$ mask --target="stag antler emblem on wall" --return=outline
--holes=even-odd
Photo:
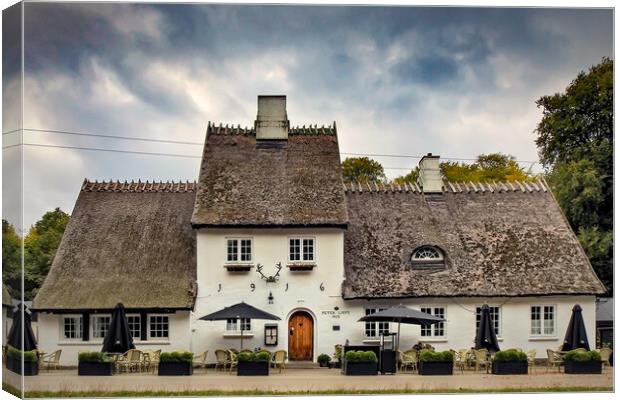
[[[263,279],[267,282],[273,283],[277,281],[279,279],[279,275],[282,268],[281,262],[278,262],[275,266],[277,270],[277,271],[274,275],[270,276],[265,275],[262,271],[264,267],[261,263],[257,264],[256,271],[261,275],[261,279]]]

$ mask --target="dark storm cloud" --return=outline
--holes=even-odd
[[[179,4],[25,3],[26,124],[39,128],[202,141],[207,119],[252,125],[257,93],[287,93],[292,124],[338,122],[341,151],[421,154],[431,150],[445,155],[471,157],[483,152],[504,151],[523,159],[537,158],[532,133],[539,114],[534,102],[538,96],[563,89],[576,73],[612,54],[613,13],[609,10],[434,8],[413,7],[271,6]],[[81,178],[196,177],[195,163],[162,159],[61,150],[67,157],[53,158],[58,167],[50,167],[50,154],[31,149],[30,176],[45,183],[46,175],[64,176],[50,201],[39,193],[36,204],[31,204],[29,221],[60,202],[65,209],[71,208]],[[199,148],[170,148],[117,141],[91,141],[51,135],[28,136],[32,139],[57,143],[105,146],[121,149],[199,154]],[[411,168],[417,160],[379,159],[384,166]],[[407,171],[387,170],[390,177]]]

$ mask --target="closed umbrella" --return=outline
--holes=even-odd
[[[578,348],[585,348],[586,350],[590,350],[590,348],[584,323],[582,313],[582,309],[578,304],[573,307],[570,321],[566,333],[562,348],[562,351],[569,351]]]
[[[398,336],[396,350],[399,346],[400,336],[400,324],[402,323],[426,326],[445,321],[444,319],[439,317],[400,305],[395,307],[390,308],[367,315],[357,321],[394,322],[398,323]]]
[[[485,304],[481,309],[480,323],[478,329],[476,333],[475,346],[476,349],[486,348],[489,352],[496,352],[500,350],[493,324],[491,319],[489,306]]]
[[[259,309],[243,302],[241,302],[204,316],[199,319],[201,320],[214,321],[221,320],[236,319],[240,325],[240,350],[243,349],[243,325],[241,322],[241,318],[248,319],[276,320],[280,320],[280,318],[274,315]]]
[[[116,305],[113,311],[109,327],[103,342],[102,352],[109,353],[124,353],[130,349],[134,349],[133,339],[128,324],[123,304],[120,303]]]
[[[37,349],[37,344],[31,325],[31,317],[29,312],[27,312],[27,307],[20,302],[14,314],[13,321],[7,340],[7,344],[17,349],[24,351],[29,351]]]

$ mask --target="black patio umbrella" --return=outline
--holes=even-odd
[[[394,322],[398,323],[398,327],[397,344],[396,349],[399,349],[400,333],[400,324],[402,323],[426,326],[445,321],[444,319],[439,317],[400,305],[395,307],[390,308],[367,315],[359,319],[358,321],[390,322]]]
[[[102,352],[109,353],[124,353],[130,349],[134,349],[133,339],[128,324],[123,304],[118,303],[113,311],[110,323],[108,330],[104,338]]]
[[[261,310],[243,302],[241,302],[204,316],[199,320],[216,321],[220,320],[237,319],[240,325],[240,350],[243,349],[243,324],[241,324],[241,318],[250,319],[275,320],[280,320],[280,318],[267,312]]]
[[[489,306],[485,303],[481,308],[480,324],[476,333],[475,344],[475,349],[479,349],[484,348],[491,352],[496,352],[500,350],[490,314]]]
[[[578,348],[584,348],[589,351],[590,349],[582,313],[582,309],[578,304],[573,307],[570,321],[566,333],[562,348],[562,351],[569,351]]]
[[[13,314],[13,321],[7,340],[7,344],[17,349],[24,351],[29,351],[37,349],[37,345],[31,324],[31,317],[29,312],[27,312],[27,307],[20,302]],[[23,342],[21,341],[23,336]]]

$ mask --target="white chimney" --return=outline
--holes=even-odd
[[[439,166],[440,157],[437,155],[432,155],[432,153],[428,153],[419,161],[419,167],[418,184],[421,186],[424,193],[441,193],[442,189],[443,183]]]
[[[257,140],[288,140],[289,123],[286,111],[286,95],[258,95],[258,109],[257,118],[255,122],[256,136]]]

